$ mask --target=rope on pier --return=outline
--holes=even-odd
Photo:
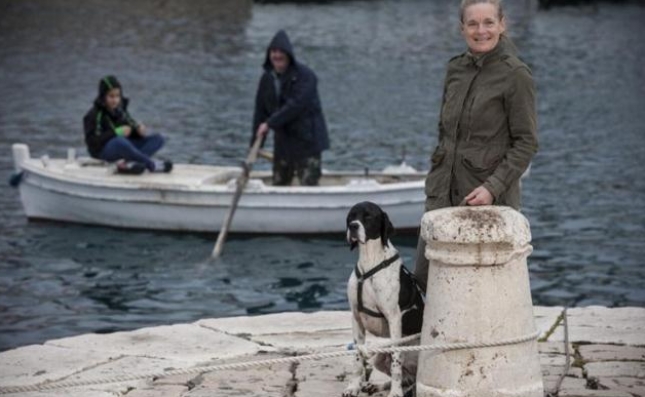
[[[166,371],[124,375],[74,381],[57,381],[21,386],[14,386],[0,387],[0,394],[6,394],[63,389],[85,386],[91,386],[159,378],[178,375],[196,374],[216,371],[233,370],[243,370],[256,367],[297,363],[316,360],[336,358],[355,355],[359,352],[364,355],[400,353],[428,351],[447,351],[468,349],[496,347],[524,343],[537,339],[540,333],[539,331],[528,335],[492,342],[471,342],[436,344],[424,345],[396,346],[414,341],[420,338],[420,333],[394,341],[369,347],[360,346],[355,350],[342,350],[333,352],[309,354],[305,355],[253,361],[198,367],[174,369]]]

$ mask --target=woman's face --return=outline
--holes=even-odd
[[[489,3],[478,3],[467,7],[464,11],[462,26],[462,33],[471,52],[476,55],[487,53],[495,48],[499,41],[501,35],[505,30],[505,21],[499,19],[497,6]]]

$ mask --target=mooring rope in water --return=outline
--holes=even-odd
[[[167,377],[170,376],[196,374],[210,372],[228,370],[243,370],[263,366],[298,363],[308,361],[337,358],[354,355],[359,352],[365,355],[429,351],[433,350],[444,351],[495,347],[523,343],[537,339],[540,333],[539,331],[528,335],[494,342],[470,342],[405,346],[395,346],[413,341],[420,338],[420,333],[405,338],[371,347],[360,346],[357,350],[346,350],[331,352],[253,361],[177,369],[160,372],[153,372],[141,374],[132,374],[74,381],[58,381],[29,385],[0,387],[0,394],[11,394],[15,393],[41,391],[117,383]]]

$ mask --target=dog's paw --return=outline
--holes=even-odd
[[[370,395],[381,392],[385,391],[390,390],[390,382],[388,382],[381,384],[376,384],[369,382],[367,382],[363,384],[361,391]]]
[[[404,394],[402,389],[399,385],[399,387],[392,387],[389,394],[388,393],[388,397],[404,397]]]
[[[349,387],[343,391],[342,396],[343,397],[358,397],[359,393],[360,393],[360,389],[355,387]]]

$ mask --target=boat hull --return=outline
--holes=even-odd
[[[63,160],[48,160],[29,159],[27,154],[24,159],[17,163],[17,167],[23,175],[19,187],[23,207],[28,218],[136,229],[206,232],[218,232],[230,206],[235,189],[235,173],[240,173],[238,168],[185,165],[177,164],[172,174],[145,174],[141,176],[124,176],[111,174],[106,166],[88,167]],[[372,201],[382,206],[398,230],[416,230],[423,212],[423,174],[401,176],[381,175],[381,180],[391,178],[395,183],[378,183],[378,177],[347,173],[337,173],[326,176],[328,182],[335,179],[343,182],[314,187],[277,187],[266,184],[270,179],[270,172],[259,172],[252,175],[241,198],[230,230],[234,233],[309,234],[344,232],[346,214],[353,205],[362,201]]]

